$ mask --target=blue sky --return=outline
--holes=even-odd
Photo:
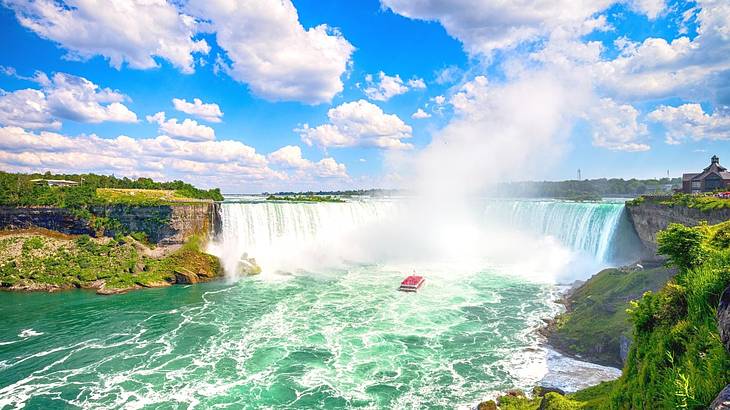
[[[723,1],[671,2],[656,0],[575,2],[558,0],[550,10],[531,0],[497,6],[478,1],[423,0],[341,1],[309,0],[151,2],[124,0],[102,7],[92,0],[40,1],[0,0],[0,25],[4,42],[0,43],[0,169],[15,171],[97,172],[162,179],[185,179],[204,186],[221,186],[227,192],[411,186],[427,181],[473,181],[474,190],[496,179],[571,179],[580,167],[584,177],[657,177],[700,169],[713,153],[730,162],[730,6]],[[199,106],[180,111],[172,100],[200,101]]]

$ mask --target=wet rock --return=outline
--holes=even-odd
[[[260,266],[257,263],[255,258],[249,257],[244,253],[237,265],[237,274],[244,276],[250,276],[260,274],[262,270]]]
[[[533,396],[538,397],[542,397],[551,392],[563,395],[565,394],[565,391],[561,389],[556,387],[544,386],[537,386],[533,388]]]
[[[710,410],[730,410],[730,384],[728,384],[718,395],[708,408]]]
[[[194,284],[200,282],[199,277],[194,273],[184,268],[180,268],[175,271],[176,283],[181,284]]]
[[[631,339],[622,334],[619,339],[619,354],[622,364],[625,364],[627,359],[631,344]]]
[[[498,409],[497,405],[494,400],[490,400],[488,401],[482,402],[478,404],[477,409],[478,410],[496,410]]]
[[[721,340],[724,345],[726,350],[730,352],[730,286],[724,290],[720,300],[717,312],[718,328]]]

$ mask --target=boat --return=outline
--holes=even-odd
[[[415,275],[410,275],[402,281],[398,290],[406,292],[415,292],[425,283],[425,278],[421,276]]]

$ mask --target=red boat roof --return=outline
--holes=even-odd
[[[416,285],[422,281],[424,277],[415,275],[410,275],[403,280],[401,284],[404,285]]]

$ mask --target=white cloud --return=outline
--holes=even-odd
[[[436,72],[436,83],[442,85],[447,84],[455,83],[462,74],[462,70],[457,66],[451,65],[440,70]]]
[[[666,130],[666,142],[672,144],[677,144],[688,138],[695,140],[700,140],[704,139],[713,140],[730,140],[730,114],[726,112],[718,111],[711,114],[706,114],[699,104],[684,104],[677,107],[667,106],[661,106],[649,114],[648,118],[653,121],[662,124]]]
[[[52,83],[44,88],[51,113],[55,116],[80,122],[97,123],[108,121],[115,122],[137,122],[137,116],[122,103],[127,97],[116,91],[106,88],[101,88],[85,78],[61,73],[55,73],[52,78]]]
[[[62,123],[56,119],[51,115],[45,96],[42,91],[31,89],[24,89],[8,93],[0,91],[0,124],[4,125],[21,127],[29,129],[59,129]]]
[[[187,6],[191,13],[210,21],[210,27],[216,34],[217,43],[224,49],[231,64],[225,70],[235,80],[246,83],[254,94],[263,98],[276,101],[280,100],[297,101],[313,104],[328,102],[343,89],[341,77],[347,69],[354,48],[338,31],[323,24],[307,29],[300,24],[297,11],[290,0],[191,0]]]
[[[697,14],[698,34],[695,38],[681,37],[668,41],[662,38],[648,38],[639,43],[620,38],[616,43],[622,52],[616,59],[599,62],[592,68],[598,84],[607,92],[619,98],[637,100],[662,98],[678,96],[689,99],[713,97],[718,89],[717,85],[728,79],[730,68],[730,36],[728,36],[728,21],[730,21],[730,3],[714,1],[701,1],[701,8]],[[730,102],[730,96],[726,96],[726,103]]]
[[[430,116],[432,115],[426,112],[421,108],[418,108],[416,112],[414,112],[411,116],[411,118],[416,119],[424,119],[432,117]]]
[[[57,73],[49,80],[45,74],[37,72],[33,79],[39,81],[43,87],[41,90],[31,89],[18,90],[10,93],[4,92],[0,95],[0,124],[19,126],[30,129],[57,129],[61,127],[60,119],[65,119],[87,123],[99,123],[107,121],[116,122],[137,122],[137,115],[121,103],[128,98],[117,91],[101,87],[84,78],[62,73]]]
[[[434,102],[437,105],[442,105],[445,103],[446,99],[443,95],[437,95],[439,96],[432,97],[430,100]]]
[[[591,106],[586,116],[593,130],[593,145],[615,151],[628,151],[632,152],[649,150],[650,146],[644,143],[639,142],[639,139],[648,133],[647,127],[638,121],[639,112],[632,106],[627,104],[619,104],[608,98],[603,98],[596,104]]]
[[[269,154],[268,158],[271,164],[280,166],[294,171],[298,173],[300,177],[307,174],[323,178],[347,178],[346,166],[337,162],[332,157],[327,157],[317,162],[313,162],[302,157],[301,147],[290,145],[281,148]]]
[[[489,56],[494,51],[500,49],[511,49],[523,42],[536,39],[559,27],[573,27],[580,26],[598,12],[606,9],[614,0],[577,1],[573,0],[557,0],[547,3],[541,0],[522,0],[507,2],[431,0],[414,1],[408,0],[381,0],[381,4],[394,12],[409,18],[440,22],[449,34],[462,42],[466,51],[474,56],[479,54]]]
[[[412,88],[413,89],[427,89],[425,81],[421,78],[413,78],[408,81],[408,86]]]
[[[177,119],[170,119],[166,120],[165,112],[159,112],[146,118],[148,122],[159,124],[159,130],[162,134],[172,136],[172,137],[188,141],[210,141],[215,139],[215,133],[213,129],[205,125],[199,124],[195,120],[185,119],[182,123],[178,123]]]
[[[302,186],[310,189],[319,187],[320,183],[345,182],[349,180],[344,163],[340,164],[330,157],[314,162],[301,158],[301,150],[286,147],[266,156],[257,153],[254,148],[234,140],[194,142],[178,140],[165,136],[137,139],[122,135],[115,138],[104,138],[94,135],[69,136],[58,133],[45,131],[36,133],[17,127],[0,127],[0,169],[15,172],[90,172],[138,177],[145,176],[165,180],[182,179],[205,186],[218,186],[233,192],[250,192],[255,189],[264,189]],[[294,166],[286,166],[287,160]],[[281,170],[271,168],[283,166]]]
[[[14,10],[20,23],[40,36],[58,43],[68,51],[67,57],[74,59],[87,59],[98,54],[107,58],[112,66],[118,69],[125,63],[134,68],[147,69],[159,66],[154,57],[163,58],[185,73],[192,73],[194,69],[194,53],[206,53],[210,50],[205,40],[194,40],[197,24],[194,19],[178,12],[174,5],[164,0],[120,0],[102,3],[92,0],[67,0],[63,3],[50,0],[5,0],[5,4]]]
[[[409,89],[402,80],[399,75],[391,76],[386,75],[382,70],[378,74],[377,81],[374,81],[373,76],[369,74],[366,77],[367,88],[363,90],[367,97],[372,100],[381,101],[386,101],[394,96],[406,93]]]
[[[666,4],[664,0],[633,0],[630,4],[631,8],[640,13],[645,14],[648,18],[652,20],[657,18],[666,8]]]
[[[407,149],[412,148],[411,144],[403,142],[402,139],[411,138],[412,129],[395,114],[386,114],[377,106],[364,100],[353,101],[328,110],[329,123],[312,128],[307,123],[294,131],[300,133],[302,140],[308,145],[315,144],[325,148],[332,147],[368,146],[391,149]]]
[[[221,117],[224,115],[219,106],[214,103],[203,103],[200,99],[196,98],[193,99],[193,104],[184,99],[173,98],[172,102],[173,102],[175,109],[184,113],[195,116],[206,121],[216,123],[221,122]]]

